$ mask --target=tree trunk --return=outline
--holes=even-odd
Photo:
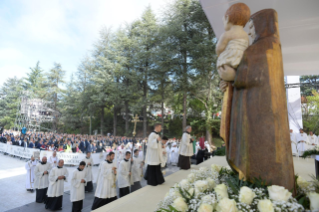
[[[128,105],[128,101],[125,101],[125,135],[128,135],[129,125],[129,121],[128,123],[129,119],[129,115],[128,112],[129,114]]]
[[[117,131],[116,133],[117,123],[117,110],[116,106],[114,106],[113,111],[113,136],[116,136]]]
[[[184,91],[183,98],[183,129],[182,129],[183,131],[186,127],[187,121],[187,96],[186,91]]]
[[[161,92],[162,90],[161,95],[162,99],[161,100],[161,110],[162,120],[161,118],[162,124],[161,122],[162,126],[162,135],[164,135],[164,82],[162,82],[161,89],[162,89]]]
[[[101,116],[100,121],[101,119],[100,123],[101,121],[100,125],[101,131],[101,135],[103,135],[104,121],[104,106],[102,106],[101,109]]]
[[[89,134],[92,135],[92,112],[90,115],[90,125]]]

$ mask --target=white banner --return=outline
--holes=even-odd
[[[4,152],[5,153],[7,149],[7,144],[3,143],[0,143],[0,152]]]
[[[7,145],[6,153],[7,153],[11,155],[13,155],[24,158],[29,159],[34,155],[34,152],[40,152],[40,150],[39,149],[27,148],[22,147],[13,145]]]

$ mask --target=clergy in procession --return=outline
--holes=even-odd
[[[173,144],[172,142],[172,146],[170,150],[171,164],[175,166],[178,164],[179,154],[179,148],[178,150],[177,145],[175,141]]]
[[[45,207],[46,209],[55,210],[61,210],[62,208],[63,197],[64,189],[64,182],[67,182],[68,172],[67,168],[63,167],[64,163],[64,160],[60,159],[58,162],[58,166],[53,168],[50,173],[49,176],[49,185],[47,195],[48,196]]]
[[[119,194],[120,198],[130,193],[131,179],[131,170],[132,166],[130,158],[131,158],[131,153],[130,151],[126,151],[125,156],[125,158],[121,161],[119,165],[118,176],[118,180]]]
[[[113,161],[115,156],[114,152],[110,152],[107,156],[105,161],[102,161],[99,166],[98,171],[96,184],[97,184],[95,195],[95,198],[92,206],[92,210],[94,210],[107,204],[117,199],[116,182],[116,175],[117,173],[116,168],[117,170],[116,165]]]
[[[292,129],[290,129],[290,138],[291,142],[292,154],[294,155],[298,155],[297,146],[296,135],[294,134]]]
[[[318,139],[316,135],[312,133],[314,132],[310,131],[309,134],[308,138],[309,144],[309,148],[311,148],[311,149],[318,144]]]
[[[72,176],[71,183],[70,201],[72,202],[72,212],[81,212],[83,208],[83,200],[85,197],[85,186],[87,183],[86,177],[87,173],[84,170],[86,166],[86,163],[83,161],[81,161],[78,168],[74,171]]]
[[[35,156],[31,156],[31,160],[29,161],[25,164],[25,168],[27,171],[26,180],[25,184],[27,191],[33,192],[34,190],[34,181],[35,177],[34,172],[35,168],[38,163],[37,159],[36,161],[34,157]]]
[[[53,151],[53,153],[51,157],[50,155],[49,162],[52,166],[52,167],[56,167],[58,163],[58,157],[56,155],[56,151]]]
[[[146,162],[147,166],[146,171],[144,178],[146,180],[147,180],[148,185],[156,186],[165,182],[162,171],[161,170],[161,165],[165,167],[165,163],[163,159],[162,148],[161,138],[159,135],[162,129],[162,127],[160,123],[156,123],[154,127],[154,131],[149,135],[148,139],[145,164]]]
[[[134,150],[134,155],[132,171],[132,175],[133,183],[134,183],[131,187],[131,192],[133,192],[141,188],[140,180],[141,182],[142,178],[143,172],[144,161],[143,163],[142,158],[139,157],[139,150],[137,149]]]
[[[188,126],[186,127],[181,140],[179,150],[179,156],[178,165],[181,169],[186,170],[190,169],[191,165],[190,157],[194,155],[193,145],[193,141],[190,134],[192,130],[191,126]]]
[[[92,192],[93,190],[93,184],[92,182],[93,180],[92,165],[94,165],[93,158],[91,156],[91,152],[87,152],[86,155],[86,156],[83,161],[87,164],[86,165],[84,171],[86,172],[87,176],[86,178],[87,182],[86,186],[85,187],[85,192]]]
[[[46,201],[47,197],[47,192],[49,184],[49,173],[51,169],[51,164],[49,163],[47,163],[47,157],[44,156],[42,159],[42,162],[38,163],[34,170],[35,178],[34,186],[36,190],[36,202],[38,203],[42,203]]]
[[[302,155],[304,151],[306,151],[308,148],[308,137],[306,133],[304,133],[303,129],[300,129],[300,133],[298,133],[296,134],[297,146],[298,151],[299,155]]]

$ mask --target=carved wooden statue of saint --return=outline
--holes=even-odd
[[[276,11],[272,9],[267,9],[258,12],[252,15],[249,22],[250,35],[253,41],[251,45],[245,50],[241,61],[236,70],[231,67],[227,67],[221,77],[227,81],[233,81],[233,93],[230,119],[229,138],[227,145],[227,159],[231,167],[237,171],[240,177],[249,180],[260,177],[274,185],[278,185],[283,186],[289,190],[294,189],[294,171],[288,124],[286,95],[284,81],[283,65],[277,15]],[[223,80],[220,85],[222,89],[227,86]],[[233,75],[234,79],[229,80]]]

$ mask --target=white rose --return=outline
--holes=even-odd
[[[212,170],[218,172],[220,171],[222,167],[215,164],[212,164],[211,167]]]
[[[273,205],[271,201],[267,199],[263,200],[260,200],[258,203],[257,207],[260,212],[274,212],[274,210]]]
[[[224,184],[220,184],[216,186],[214,190],[215,190],[216,194],[217,194],[218,200],[222,200],[224,198],[228,198],[227,186]]]
[[[288,190],[281,186],[274,185],[272,186],[268,186],[268,190],[270,199],[277,201],[286,201],[286,203],[291,196],[292,196],[292,193],[288,191]]]
[[[232,199],[233,200],[227,199],[229,198],[225,198],[220,201],[219,202],[216,208],[217,212],[238,212],[238,210],[236,206],[236,201]]]
[[[207,178],[206,180],[208,183],[209,189],[211,189],[215,188],[216,184],[214,180],[210,178]]]
[[[188,209],[188,207],[186,203],[183,198],[179,197],[176,199],[175,199],[172,205],[175,209],[181,212],[186,212]]]
[[[303,189],[307,188],[310,184],[311,183],[305,180],[300,176],[298,176],[297,181],[298,186],[302,189]]]
[[[239,200],[242,204],[243,203],[250,205],[255,197],[256,197],[256,194],[249,188],[245,186],[243,187],[241,187],[239,194]]]
[[[188,176],[188,180],[191,184],[192,183],[195,181],[195,174],[194,173],[190,173]]]
[[[180,187],[184,189],[187,189],[189,185],[189,181],[187,179],[183,179],[179,184]]]
[[[195,185],[195,189],[196,189],[201,192],[202,192],[208,189],[208,182],[206,181],[200,180],[198,181],[197,181],[193,184]]]
[[[315,211],[319,210],[319,194],[314,192],[310,192],[312,193],[308,193],[307,195],[310,200],[310,209],[314,211]]]
[[[213,212],[213,206],[209,204],[205,204],[205,202],[203,205],[202,203],[197,211],[198,212]]]

